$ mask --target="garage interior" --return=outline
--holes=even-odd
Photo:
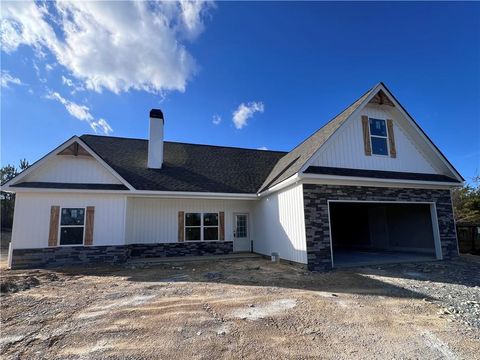
[[[342,267],[432,260],[436,259],[435,241],[429,204],[368,203],[358,202],[354,203],[344,202],[330,202],[330,221],[332,241],[333,267]]]

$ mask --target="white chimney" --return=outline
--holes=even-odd
[[[148,168],[158,169],[162,169],[163,159],[164,131],[164,119],[162,111],[158,109],[152,109],[150,112],[150,125],[149,130],[148,153]]]

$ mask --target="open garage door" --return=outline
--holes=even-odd
[[[433,214],[433,204],[402,203],[344,202],[329,201],[330,221],[333,267],[352,266],[431,260],[441,258],[441,251],[436,230],[436,218]]]

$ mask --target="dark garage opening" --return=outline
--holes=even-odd
[[[330,202],[330,221],[332,241],[333,261],[334,267],[350,266],[431,260],[436,258],[435,243],[430,208],[429,204],[360,203],[337,202]]]

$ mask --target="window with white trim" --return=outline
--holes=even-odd
[[[185,213],[185,241],[206,241],[219,240],[219,213]]]
[[[388,156],[389,155],[388,146],[388,136],[387,131],[386,120],[381,119],[369,118],[370,134],[372,154]]]
[[[61,208],[60,223],[60,228],[59,245],[82,245],[84,242],[85,212],[85,208]]]

